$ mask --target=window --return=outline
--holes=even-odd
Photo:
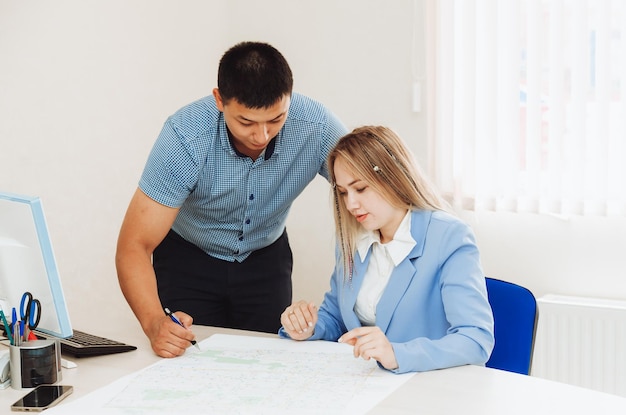
[[[626,215],[626,2],[620,0],[429,0],[428,16],[436,23],[426,25],[431,43],[429,79],[434,87],[435,114],[431,121],[432,175],[453,205],[464,209],[584,215]]]

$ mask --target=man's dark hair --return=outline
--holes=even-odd
[[[232,99],[249,108],[267,108],[273,105],[285,95],[291,95],[293,84],[292,72],[287,62],[281,53],[269,44],[257,42],[243,42],[237,44],[225,52],[220,61],[218,72],[218,88],[222,99],[225,104]]]

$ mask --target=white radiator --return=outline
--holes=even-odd
[[[618,301],[601,299],[547,295],[538,299],[539,318],[533,358],[531,375],[597,390],[626,397],[626,301]]]

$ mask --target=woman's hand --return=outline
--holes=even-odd
[[[384,367],[389,370],[397,369],[398,365],[392,345],[378,326],[369,326],[367,327],[360,327],[349,331],[339,338],[338,342],[348,344],[354,346],[353,353],[355,357],[360,357],[366,360],[372,358],[379,362]]]
[[[314,331],[318,316],[318,310],[314,303],[308,303],[302,300],[300,300],[287,307],[281,315],[281,324],[291,338],[295,340],[305,340],[312,336]]]

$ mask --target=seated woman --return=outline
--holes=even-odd
[[[367,126],[358,128],[341,138],[328,157],[328,164],[334,189],[335,219],[338,248],[337,262],[331,280],[331,287],[318,310],[314,303],[303,301],[293,302],[281,315],[280,336],[297,340],[325,340],[342,342],[353,346],[353,356],[376,360],[381,367],[396,373],[430,370],[468,364],[483,365],[488,360],[494,344],[493,315],[487,298],[486,285],[473,232],[468,226],[444,209],[445,204],[421,173],[409,150],[395,133],[386,127]]]

